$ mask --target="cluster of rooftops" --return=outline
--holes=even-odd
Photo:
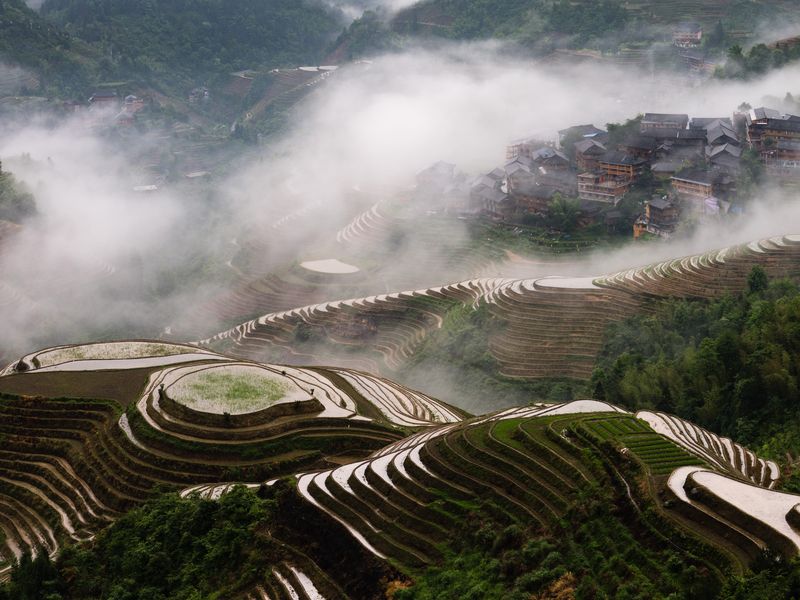
[[[800,183],[800,117],[767,108],[758,108],[728,116],[691,118],[688,114],[647,113],[637,119],[638,124],[618,128],[609,132],[591,124],[577,125],[559,131],[556,144],[530,137],[508,144],[505,164],[479,176],[468,184],[454,176],[455,166],[440,162],[419,174],[418,183],[435,180],[437,173],[449,181],[439,190],[454,197],[465,185],[469,186],[468,212],[506,219],[530,213],[546,213],[555,194],[580,199],[582,212],[612,211],[640,178],[654,178],[669,189],[668,194],[653,198],[646,204],[643,219],[650,212],[647,205],[653,205],[653,213],[669,209],[671,226],[679,213],[688,211],[705,216],[738,210],[735,201],[743,151],[752,148],[764,164],[767,175],[783,182],[786,178]],[[670,234],[667,226],[659,235]]]

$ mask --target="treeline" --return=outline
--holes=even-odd
[[[547,21],[547,30],[560,33],[578,36],[579,40],[584,42],[594,37],[600,37],[620,32],[630,20],[630,14],[622,4],[609,0],[578,4],[573,3],[568,0],[560,0],[545,10]]]
[[[152,499],[123,515],[89,542],[65,546],[53,562],[42,552],[34,559],[24,555],[12,570],[10,581],[0,585],[0,600],[191,600],[245,597],[267,578],[274,568],[287,562],[300,567],[309,559],[328,572],[349,598],[379,598],[388,581],[399,577],[398,571],[375,557],[343,528],[301,499],[291,484],[281,481],[255,490],[239,486],[215,501],[192,497],[182,498],[174,491],[154,490]],[[329,597],[332,584],[319,581],[320,593]]]
[[[795,284],[784,280],[768,283],[766,273],[756,266],[748,278],[748,292],[738,297],[729,296],[715,301],[672,300],[661,303],[653,315],[633,317],[612,327],[599,359],[592,381],[595,396],[633,410],[651,408],[675,414],[747,445],[760,446],[763,453],[775,458],[784,458],[784,452],[800,453],[800,292]]]
[[[745,79],[764,74],[773,69],[779,68],[793,61],[800,59],[800,43],[772,47],[762,44],[758,44],[746,51],[739,45],[731,46],[727,52],[725,64],[715,69],[715,77],[723,78]]]
[[[51,22],[96,48],[102,56],[99,63],[100,78],[140,78],[151,84],[160,84],[167,87],[203,83],[216,74],[246,69],[264,69],[308,63],[315,64],[321,59],[324,50],[341,28],[338,16],[320,4],[291,0],[46,0],[41,13]]]
[[[417,34],[422,30],[457,39],[478,39],[496,37],[517,40],[527,44],[537,43],[544,36],[551,34],[575,36],[574,43],[582,43],[593,37],[600,37],[619,32],[629,20],[630,13],[619,3],[612,0],[577,4],[562,0],[551,2],[540,0],[430,0],[408,8],[399,14],[394,22],[403,24],[400,28],[404,33]],[[439,21],[445,26],[429,28],[431,21]]]
[[[0,55],[5,63],[26,67],[41,77],[43,92],[80,89],[90,79],[93,57],[89,48],[74,39],[59,27],[49,23],[25,4],[24,0],[3,0],[0,4]]]
[[[513,525],[504,527],[488,515],[493,509],[497,515],[500,509],[487,503],[467,519],[453,541],[444,561],[417,577],[412,587],[398,591],[393,598],[397,600],[591,600],[601,598],[613,598],[621,600],[641,600],[690,598],[717,599],[720,582],[706,568],[696,564],[670,546],[653,544],[642,531],[632,526],[631,517],[618,508],[610,486],[593,486],[587,488],[559,525],[545,535]]]
[[[0,220],[9,221],[15,223],[20,223],[36,213],[36,204],[33,196],[23,185],[18,182],[11,173],[3,171],[0,164]]]
[[[241,488],[215,502],[195,499],[182,499],[176,494],[165,494],[139,508],[129,512],[100,534],[94,544],[66,547],[53,565],[43,552],[33,560],[25,555],[14,570],[8,586],[0,589],[0,600],[46,600],[103,598],[109,600],[184,600],[219,596],[231,597],[256,578],[256,573],[263,570],[272,550],[268,538],[257,535],[260,528],[265,527],[274,512],[274,504],[258,498],[254,492]]]

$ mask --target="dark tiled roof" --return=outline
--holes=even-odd
[[[478,197],[484,200],[491,201],[499,203],[504,201],[508,198],[507,194],[506,194],[499,190],[492,188],[483,188],[477,192]]]
[[[670,200],[661,198],[657,198],[649,201],[648,204],[652,207],[658,210],[663,210],[673,206],[673,204]]]
[[[702,27],[699,23],[695,22],[683,22],[678,24],[674,27],[673,31],[677,33],[697,33],[703,31]]]
[[[496,188],[499,182],[499,181],[490,177],[486,175],[482,175],[473,182],[471,187],[474,189],[481,187],[484,187],[492,189]]]
[[[772,119],[780,117],[780,112],[774,109],[765,107],[761,107],[751,110],[756,120],[761,120],[769,118]]]
[[[672,177],[675,179],[708,185],[713,184],[713,178],[711,173],[707,171],[697,170],[687,170],[676,174]]]
[[[702,118],[696,117],[691,119],[690,128],[695,129],[706,129],[713,124],[718,121],[723,124],[731,128],[733,127],[731,119],[729,117],[709,118]]]
[[[706,131],[701,131],[689,129],[685,129],[683,130],[678,130],[676,135],[677,139],[688,140],[705,140],[706,136]]]
[[[578,125],[574,126],[561,130],[558,132],[561,137],[565,136],[573,133],[581,136],[585,136],[593,134],[601,133],[605,133],[604,131],[596,127],[592,124],[587,124],[583,125]]]
[[[552,199],[559,190],[557,187],[533,183],[531,183],[520,187],[515,191],[519,194],[541,199]]]
[[[723,127],[716,127],[707,131],[707,136],[709,143],[713,143],[715,141],[726,137],[731,140],[738,141],[738,137],[734,131]]]
[[[606,150],[605,146],[596,140],[587,138],[575,143],[574,147],[577,152],[582,154],[593,148],[597,151],[603,152]]]
[[[800,133],[800,121],[789,119],[768,119],[765,128],[778,131],[794,132]]]
[[[712,147],[711,147],[708,153],[708,156],[715,157],[724,153],[725,153],[738,158],[741,154],[742,151],[740,147],[732,144],[728,143]]]
[[[623,152],[616,151],[612,151],[604,154],[599,160],[604,163],[619,165],[639,165],[647,162],[642,159],[631,156]]]
[[[655,173],[673,173],[677,171],[681,168],[682,162],[678,161],[663,160],[653,163],[651,170]]]
[[[637,135],[626,139],[621,144],[621,146],[645,150],[654,150],[657,144],[655,138],[652,136]]]
[[[676,138],[678,134],[679,128],[670,127],[669,128],[665,128],[647,129],[641,132],[641,136],[650,137],[654,139],[667,139]]]
[[[506,165],[505,170],[506,174],[510,176],[520,171],[529,174],[531,173],[530,168],[526,165],[518,161],[512,161]]]
[[[688,122],[689,117],[688,114],[677,114],[655,113],[646,113],[642,119],[642,123],[660,123],[683,122]]]
[[[560,151],[550,147],[542,147],[537,150],[531,154],[531,158],[535,161],[539,161],[554,158],[558,158],[569,163],[569,159]]]

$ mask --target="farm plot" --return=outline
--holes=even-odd
[[[46,349],[29,354],[10,364],[0,372],[0,376],[24,372],[86,371],[132,369],[156,367],[196,360],[229,360],[228,358],[196,346],[148,341],[134,340],[60,346]]]
[[[202,349],[191,346],[163,343],[152,341],[124,341],[114,342],[64,346],[46,350],[31,357],[36,360],[41,368],[70,361],[124,359],[170,356],[191,353],[203,353]]]
[[[288,378],[275,374],[256,366],[233,365],[212,367],[189,373],[170,385],[167,391],[171,398],[188,407],[202,412],[240,414],[262,410],[280,403],[286,403],[308,399],[309,395]]]
[[[753,452],[725,437],[719,436],[690,422],[668,414],[650,411],[639,411],[636,416],[647,423],[656,431],[706,462],[739,478],[743,478],[765,487],[774,487],[781,475],[776,463],[757,457]]]
[[[706,464],[703,460],[685,450],[656,432],[643,422],[630,416],[617,416],[613,417],[594,417],[583,420],[582,425],[586,430],[599,439],[612,441],[627,449],[640,461],[644,464],[652,475],[665,475],[682,466],[698,466]]]

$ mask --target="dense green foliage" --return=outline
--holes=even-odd
[[[609,0],[579,4],[572,3],[567,0],[560,0],[547,9],[547,17],[548,27],[551,31],[578,36],[581,41],[587,40],[593,37],[607,35],[612,32],[621,30],[629,20],[630,16],[627,10],[619,3]]]
[[[342,48],[348,59],[354,59],[365,56],[394,49],[398,46],[397,36],[389,28],[385,20],[373,11],[365,11],[363,15],[352,23],[337,39],[333,44],[334,48]]]
[[[217,593],[230,594],[253,582],[269,557],[271,543],[267,537],[258,535],[259,530],[265,527],[274,511],[273,503],[256,497],[254,493],[241,488],[225,496],[218,502],[180,498],[175,494],[162,495],[145,505],[128,513],[99,535],[92,546],[66,547],[54,568],[41,557],[31,563],[24,560],[16,570],[7,597],[21,600],[71,598],[78,599],[141,600],[205,598]]]
[[[454,16],[451,31],[452,36],[461,39],[472,39],[507,34],[521,25],[524,21],[523,17],[527,11],[534,9],[540,4],[536,1],[526,0],[461,0],[444,0],[439,3],[442,10]]]
[[[579,200],[575,198],[565,198],[560,193],[556,193],[548,206],[548,224],[560,232],[571,233],[577,228],[581,205]]]
[[[14,177],[11,173],[5,172],[0,168],[0,220],[4,220],[19,223],[36,213],[36,206],[34,198]]]
[[[793,600],[800,597],[800,561],[796,559],[790,562],[762,561],[766,564],[755,566],[756,572],[747,578],[733,578],[728,581],[723,589],[721,596],[727,600]]]
[[[289,0],[155,0],[47,0],[41,9],[47,18],[102,51],[101,76],[108,78],[139,78],[166,86],[198,84],[217,74],[244,69],[262,69],[308,62],[315,64],[330,40],[339,30],[340,24],[335,16],[321,5]]]
[[[23,0],[3,0],[0,4],[0,53],[5,63],[10,63],[29,68],[42,77],[42,85],[47,89],[75,89],[86,82],[91,62],[90,54],[84,46],[70,37],[66,32],[44,20],[40,15],[28,8]]]
[[[714,75],[722,78],[730,78],[745,79],[763,74],[774,68],[779,68],[790,62],[800,59],[800,44],[771,48],[763,44],[757,44],[746,51],[739,45],[734,45],[727,50],[727,60],[724,65],[717,68]]]
[[[462,599],[484,599],[579,598],[713,598],[720,584],[708,569],[653,535],[630,503],[619,498],[621,491],[607,481],[586,486],[563,518],[548,531],[525,530],[518,525],[503,525],[492,516],[499,512],[488,503],[472,513],[453,540],[443,564],[433,567],[416,579],[414,586],[397,594],[396,598],[404,600]],[[582,464],[603,473],[598,454],[588,448],[583,451]]]
[[[608,515],[608,498],[599,497],[581,507],[580,525],[571,524],[549,539],[524,534],[515,525],[502,530],[487,523],[479,524],[478,531],[466,532],[460,538],[459,551],[449,556],[441,567],[432,568],[418,579],[415,586],[396,595],[397,600],[469,599],[478,600],[548,598],[574,598],[578,599],[605,598],[634,599],[674,598],[715,598],[714,581],[707,572],[685,563],[680,557],[669,550],[656,551],[641,545],[618,517]]]
[[[787,451],[800,452],[800,320],[800,292],[795,285],[781,280],[768,286],[763,270],[755,268],[749,278],[749,292],[739,297],[727,297],[712,302],[680,300],[662,302],[654,315],[634,317],[612,327],[592,379],[596,396],[632,409],[653,408],[676,414],[743,443],[761,445],[768,455],[776,457]]]

